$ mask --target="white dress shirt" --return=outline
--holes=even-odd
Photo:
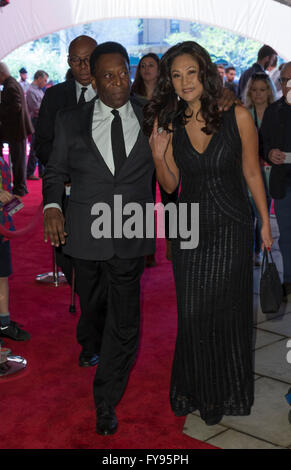
[[[99,99],[97,99],[94,106],[92,125],[92,137],[96,145],[106,164],[113,175],[115,170],[112,150],[111,137],[111,124],[114,117],[111,112],[113,108],[107,106]],[[137,140],[140,129],[140,124],[129,100],[125,105],[118,109],[121,118],[126,151],[126,156],[128,157]],[[45,205],[44,210],[53,207],[61,209],[59,205],[54,203]]]
[[[95,143],[104,160],[113,175],[115,172],[111,140],[111,124],[115,116],[111,112],[113,108],[107,106],[99,99],[97,99],[94,108],[92,126],[92,136]],[[124,138],[126,151],[126,156],[128,157],[138,137],[140,127],[139,122],[135,114],[130,101],[118,109],[121,118]]]
[[[86,102],[90,101],[94,98],[96,97],[96,93],[91,83],[89,85],[85,86],[76,81],[75,80],[76,88],[76,93],[77,103],[78,103],[80,96],[82,92],[82,88],[84,87],[88,88],[87,89],[84,94],[84,97]]]

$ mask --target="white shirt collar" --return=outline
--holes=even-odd
[[[81,89],[84,87],[88,89],[89,90],[93,89],[92,84],[90,83],[87,85],[83,85],[78,82],[75,80],[76,85],[77,89],[81,92]]]
[[[109,117],[109,116],[113,118],[112,110],[115,109],[108,106],[99,99],[97,99],[96,102],[96,110],[98,110],[98,115],[100,112],[101,119],[105,119]],[[130,101],[126,101],[128,102],[121,107],[120,108],[116,108],[119,112],[121,116],[123,119],[128,118],[132,115],[133,111]]]

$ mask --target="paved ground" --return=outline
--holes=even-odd
[[[184,433],[192,437],[225,449],[274,449],[291,448],[291,425],[288,419],[288,415],[291,408],[286,401],[285,396],[291,386],[291,365],[287,361],[287,354],[291,347],[287,348],[287,342],[291,337],[291,295],[289,295],[288,302],[282,304],[278,313],[273,315],[264,315],[261,310],[258,293],[260,274],[260,268],[254,268],[254,360],[255,382],[255,400],[251,415],[246,417],[224,417],[219,425],[208,426],[202,421],[198,412],[187,416],[184,427]],[[278,245],[278,228],[275,216],[271,216],[272,231],[275,241],[272,252],[282,279],[282,260]]]

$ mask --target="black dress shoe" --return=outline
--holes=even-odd
[[[96,354],[91,355],[87,355],[83,353],[81,353],[79,359],[79,366],[82,367],[86,367],[95,366],[98,364],[99,360],[99,356]]]
[[[117,429],[118,424],[116,416],[114,410],[113,406],[108,405],[104,402],[97,407],[96,415],[97,419],[96,428],[96,432],[101,435],[111,435],[115,433]]]
[[[222,419],[223,417],[223,415],[216,415],[218,416],[213,416],[206,419],[205,421],[206,425],[210,426],[218,424]]]

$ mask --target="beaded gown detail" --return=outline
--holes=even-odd
[[[170,401],[174,413],[180,417],[196,410],[200,411],[201,418],[205,420],[218,415],[249,415],[254,397],[254,386],[252,360],[253,282],[252,272],[253,228],[251,211],[246,185],[242,171],[242,147],[233,107],[228,111],[223,113],[222,123],[218,132],[213,135],[207,148],[202,154],[195,150],[184,127],[176,129],[173,136],[173,153],[181,178],[181,188],[178,203],[186,203],[188,208],[192,202],[199,203],[199,245],[193,249],[181,249],[179,234],[177,238],[172,240],[173,268],[177,294],[178,326],[170,389]]]

